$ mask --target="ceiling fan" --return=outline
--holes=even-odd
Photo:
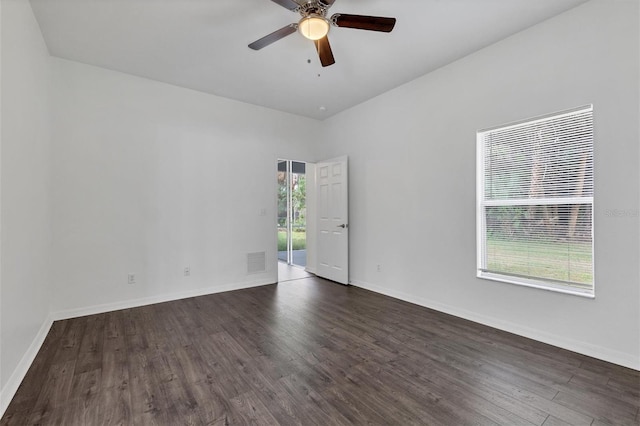
[[[327,35],[331,26],[350,28],[383,32],[392,32],[396,22],[395,18],[345,14],[337,13],[328,18],[327,13],[330,7],[334,4],[335,0],[271,0],[281,6],[294,12],[298,12],[302,17],[299,22],[290,24],[249,44],[248,47],[254,50],[259,50],[297,31],[310,40],[314,41],[322,66],[326,67],[335,63],[335,61]]]

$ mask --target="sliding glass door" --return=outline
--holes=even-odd
[[[288,160],[279,160],[277,173],[278,191],[278,259],[290,265],[306,266],[306,188],[305,163]]]

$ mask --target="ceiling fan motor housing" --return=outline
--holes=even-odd
[[[301,15],[301,16],[306,17],[310,15],[318,15],[322,17],[325,17],[327,13],[329,8],[331,5],[321,1],[311,0],[299,6],[298,11]]]

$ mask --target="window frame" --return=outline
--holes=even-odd
[[[538,116],[476,131],[476,252],[477,256],[476,273],[477,278],[506,283],[589,298],[595,298],[595,240],[594,236],[595,208],[595,192],[589,197],[570,197],[559,199],[548,198],[536,199],[534,203],[524,199],[515,199],[504,201],[485,200],[485,135],[490,132],[543,121],[582,112],[591,112],[593,120],[593,105],[589,104],[570,109]],[[486,233],[487,229],[485,208],[493,206],[558,204],[559,200],[564,204],[586,204],[591,206],[591,264],[592,280],[590,289],[575,288],[550,279],[539,278],[513,274],[504,274],[485,270],[487,251],[487,242]],[[595,152],[595,127],[592,121],[593,143],[591,149],[592,156]],[[596,170],[592,170],[593,176]]]

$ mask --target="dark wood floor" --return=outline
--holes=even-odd
[[[313,424],[554,425],[639,425],[640,373],[353,287],[346,287],[311,277],[273,285],[55,322],[38,356],[2,420],[0,425],[52,424],[75,425],[157,424],[162,425],[213,424]]]

